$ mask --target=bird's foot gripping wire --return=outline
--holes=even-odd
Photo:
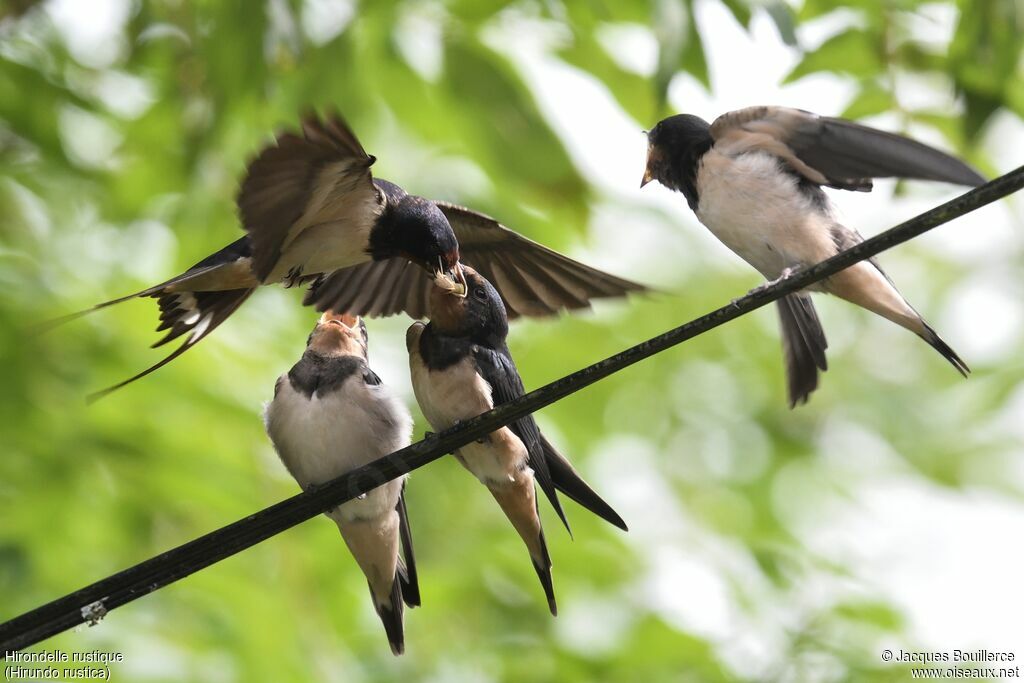
[[[777,278],[763,283],[751,289],[742,297],[732,299],[731,303],[734,307],[738,306],[739,301],[748,296],[759,294],[781,282],[785,281],[793,275],[798,269],[786,266]]]

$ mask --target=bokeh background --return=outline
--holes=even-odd
[[[36,323],[160,281],[239,236],[234,195],[246,160],[305,109],[337,106],[378,161],[374,171],[416,193],[475,206],[530,237],[616,273],[660,287],[661,293],[597,306],[594,312],[515,324],[509,343],[530,389],[720,305],[759,283],[755,273],[712,239],[677,196],[653,184],[640,191],[647,127],[676,111],[706,117],[751,104],[780,104],[857,118],[955,151],[992,176],[1024,160],[1024,10],[1015,2],[657,0],[630,2],[343,1],[7,0],[0,15],[0,621],[292,495],[296,491],[264,435],[259,415],[277,376],[297,360],[315,316],[296,290],[264,289],[202,345],[149,378],[88,407],[83,397],[156,361],[154,303],[140,300],[94,314],[38,338],[25,334]],[[561,613],[552,620],[520,542],[485,491],[449,457],[414,474],[408,492],[425,605],[407,614],[407,655],[392,658],[362,578],[329,520],[318,518],[37,649],[120,651],[126,660],[111,671],[121,681],[584,681],[907,680],[907,669],[880,661],[882,648],[937,651],[981,647],[1024,655],[1024,499],[1024,211],[1012,198],[936,230],[880,259],[903,291],[975,370],[966,382],[918,338],[842,302],[817,299],[830,341],[830,368],[809,406],[787,409],[775,313],[761,310],[544,409],[540,424],[631,525],[624,535],[570,505],[574,542],[545,510]],[[871,195],[834,195],[847,222],[870,235],[957,194],[958,187],[882,181]],[[407,319],[371,320],[371,361],[382,378],[405,396],[424,430],[410,390],[403,340]]]

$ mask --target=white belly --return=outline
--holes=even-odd
[[[415,395],[425,417],[435,430],[439,431],[492,409],[491,386],[478,374],[471,358],[467,358],[442,371],[432,371],[426,367],[419,352],[418,341],[419,331],[410,346],[410,370]],[[461,463],[483,483],[487,484],[508,482],[529,456],[525,447],[510,429],[505,427],[492,433],[482,442],[473,442],[461,448],[456,454]]]
[[[810,265],[834,255],[837,250],[830,233],[832,218],[823,212],[798,190],[796,179],[778,170],[779,161],[772,155],[760,152],[747,152],[732,158],[712,149],[703,158],[697,174],[697,187],[699,198],[696,216],[716,237],[768,279],[777,278],[786,267]]]
[[[414,392],[425,417],[436,430],[441,430],[449,427],[456,423],[473,417],[492,408],[491,388],[476,371],[475,365],[469,357],[459,363],[442,371],[431,371],[424,364],[417,350],[410,358],[410,367]]]
[[[360,375],[353,375],[339,388],[322,397],[315,393],[309,398],[293,389],[286,376],[282,378],[277,395],[268,405],[265,414],[266,428],[285,466],[301,486],[323,483],[408,445],[412,429],[412,418],[403,404],[391,395],[384,385],[367,385]],[[349,520],[375,518],[394,509],[401,489],[402,477],[375,489],[364,498],[343,504],[335,513]]]

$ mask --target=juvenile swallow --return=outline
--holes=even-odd
[[[414,392],[424,415],[433,428],[439,431],[524,395],[523,383],[506,344],[508,321],[503,301],[492,285],[472,268],[462,266],[468,293],[465,297],[439,287],[432,288],[429,301],[430,323],[415,322],[409,329],[406,337]],[[617,513],[595,493],[542,434],[531,414],[454,452],[455,457],[487,487],[525,543],[553,614],[558,614],[551,577],[551,562],[540,520],[534,484],[535,479],[568,530],[568,524],[555,491],[560,491],[587,509],[621,529],[628,529]]]
[[[861,234],[837,221],[823,187],[866,192],[872,190],[872,177],[895,177],[934,180],[972,186],[984,183],[984,178],[959,159],[910,139],[848,121],[790,108],[759,106],[726,113],[710,124],[694,115],[677,115],[662,120],[648,134],[648,157],[641,187],[653,180],[682,193],[699,220],[722,242],[771,281],[786,277],[797,269],[813,265],[863,241]],[[807,289],[833,294],[884,317],[920,336],[966,377],[970,369],[906,301],[873,258],[857,264]],[[825,335],[808,293],[798,292],[777,301],[791,407],[805,402],[818,385],[820,371],[827,370]]]
[[[356,315],[389,315],[404,311],[415,318],[424,316],[431,280],[456,291],[463,287],[459,275],[460,258],[496,280],[511,314],[536,316],[589,306],[591,299],[622,296],[645,287],[588,267],[509,230],[490,217],[456,205],[411,195],[393,183],[373,178],[370,169],[375,160],[337,114],[323,120],[311,115],[302,122],[302,133],[283,132],[250,163],[236,202],[246,235],[169,280],[130,295],[99,304],[84,313],[138,297],[156,297],[161,312],[158,331],[169,330],[154,346],[160,346],[187,334],[184,343],[169,356],[131,378],[97,394],[102,395],[149,374],[188,350],[220,325],[261,285],[313,283],[303,302],[323,310],[344,310]]]
[[[325,312],[310,335],[305,352],[299,362],[277,380],[273,400],[267,405],[264,417],[266,429],[285,467],[305,491],[409,445],[413,422],[407,408],[386,387],[368,365],[368,338],[365,324],[356,317]],[[411,607],[421,604],[410,528],[404,496],[406,479],[403,475],[325,513],[336,523],[345,542],[368,581],[373,604],[383,624],[394,655],[404,652],[403,602]]]

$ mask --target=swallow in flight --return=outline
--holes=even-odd
[[[94,395],[99,397],[153,372],[188,350],[224,322],[262,284],[310,284],[304,303],[320,310],[343,310],[355,315],[383,316],[403,312],[423,318],[432,281],[457,292],[464,289],[459,270],[460,259],[496,281],[511,315],[540,316],[588,306],[593,298],[617,297],[646,288],[579,263],[507,229],[492,218],[460,206],[411,195],[393,183],[373,178],[370,169],[376,158],[367,154],[345,122],[337,114],[323,119],[310,115],[303,120],[301,133],[282,133],[249,164],[236,202],[246,235],[171,279],[138,292],[103,303],[66,319],[138,297],[156,298],[160,309],[159,331],[168,330],[156,347],[185,336],[184,343],[166,358],[129,379]]]

